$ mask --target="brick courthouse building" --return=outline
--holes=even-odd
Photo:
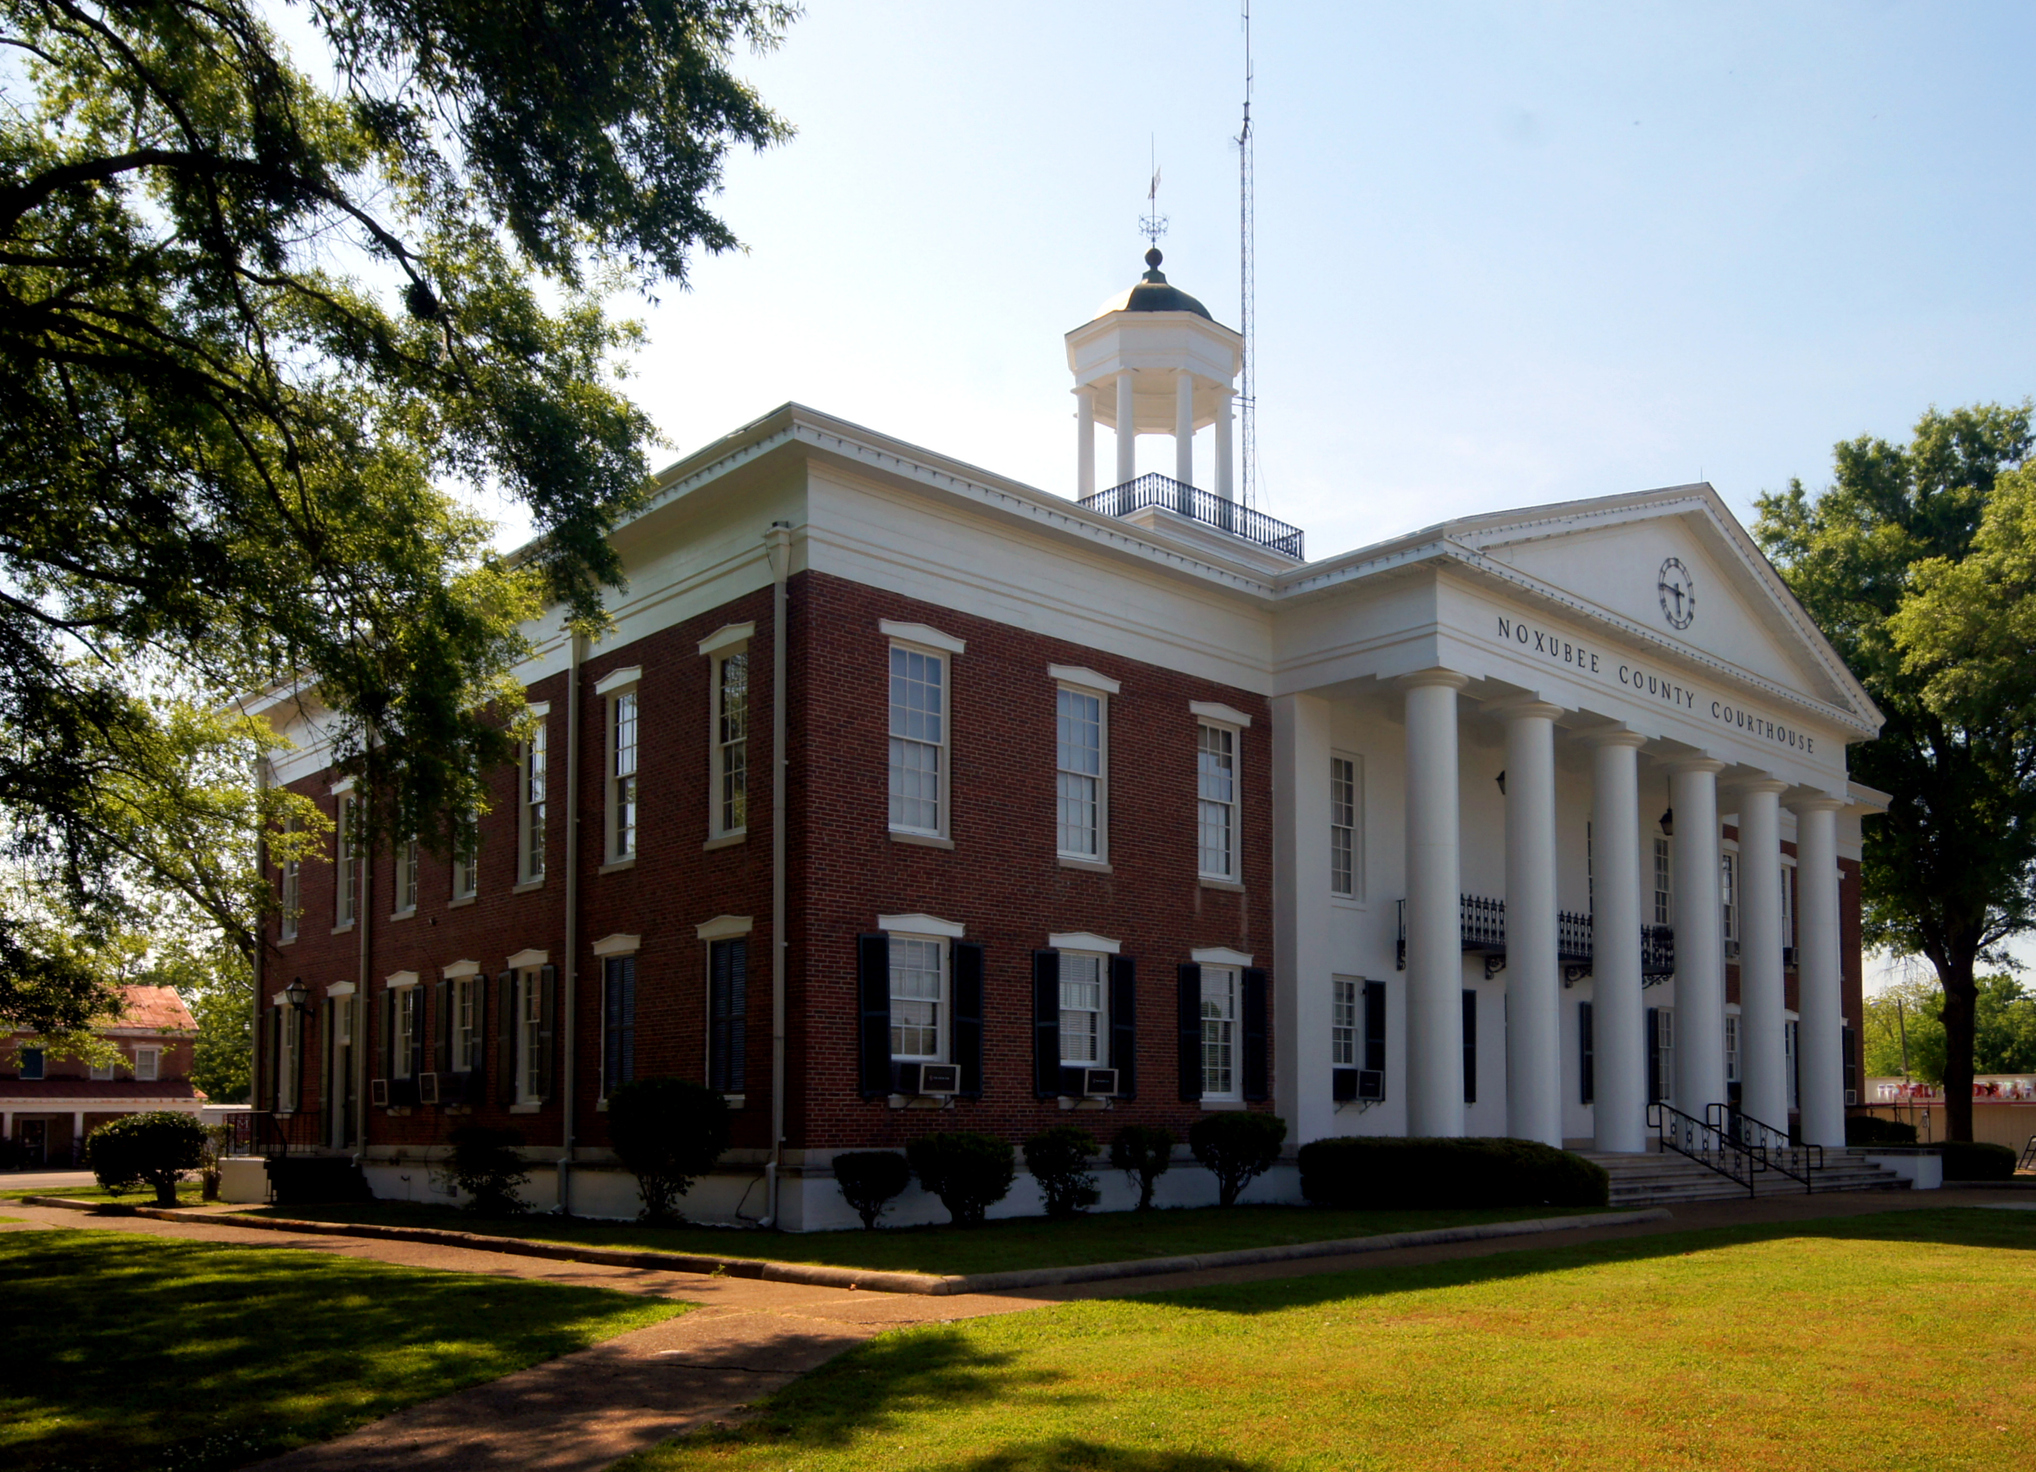
[[[1506,1134],[1640,1150],[1648,1101],[1724,1102],[1837,1144],[1858,1054],[1858,823],[1877,798],[1845,780],[1845,744],[1872,736],[1879,716],[1708,485],[1468,518],[1311,563],[1298,532],[1233,500],[1229,425],[1239,339],[1158,273],[1067,336],[1079,426],[1076,499],[1047,493],[790,404],[664,471],[647,506],[615,533],[630,585],[611,597],[614,631],[591,648],[543,626],[525,678],[541,732],[497,783],[472,857],[382,851],[275,875],[286,909],[261,984],[257,1099],[297,1149],[358,1157],[379,1194],[429,1196],[429,1163],[461,1120],[515,1125],[527,1140],[540,1196],[593,1216],[633,1214],[634,1188],[606,1151],[604,1092],[628,1077],[697,1077],[730,1098],[736,1147],[687,1210],[811,1229],[851,1221],[826,1168],[833,1154],[961,1127],[1019,1139],[1053,1123],[1189,1125],[1207,1109],[1277,1108],[1299,1140],[1349,1132]],[[268,715],[295,743],[269,774],[325,806],[345,843],[353,795],[331,773],[315,700],[271,696]],[[1136,477],[1134,435],[1173,434],[1176,475]],[[1095,425],[1116,430],[1117,475],[1097,492]],[[1200,1200],[1200,1171],[1176,1170],[1167,1189]],[[1034,1209],[1023,1178],[1007,1208]]]

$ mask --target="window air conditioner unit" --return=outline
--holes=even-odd
[[[1082,1072],[1082,1095],[1088,1098],[1101,1098],[1114,1097],[1119,1091],[1117,1070],[1113,1068],[1084,1068]]]
[[[437,1105],[440,1101],[439,1075],[435,1072],[426,1072],[418,1075],[417,1080],[418,1099],[420,1104]]]
[[[1357,1099],[1365,1101],[1383,1101],[1385,1097],[1384,1082],[1384,1074],[1382,1070],[1362,1070],[1358,1072],[1357,1089]]]
[[[1845,1102],[1847,1106],[1855,1106],[1858,1102],[1856,1089],[1847,1089],[1845,1092]]]
[[[1724,953],[1727,960],[1736,959],[1740,956],[1741,944],[1737,939],[1727,939],[1724,943]]]
[[[1337,1103],[1350,1102],[1358,1098],[1358,1070],[1346,1067],[1337,1067],[1332,1069],[1332,1101]]]
[[[1783,964],[1784,968],[1794,968],[1799,965],[1797,948],[1793,946],[1784,946],[1782,952]]]
[[[388,1080],[381,1078],[375,1078],[370,1082],[371,1105],[375,1107],[387,1107],[389,1103],[389,1089]]]
[[[923,1064],[920,1068],[918,1093],[927,1096],[952,1096],[959,1093],[959,1067],[954,1064]]]

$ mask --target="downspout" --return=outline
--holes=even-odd
[[[370,851],[364,843],[359,848],[359,865],[356,918],[360,936],[358,971],[352,1032],[352,1049],[356,1086],[357,1146],[356,1162],[364,1166],[367,1158],[368,1093],[367,1068],[370,1049],[364,1043],[368,1033],[372,914],[374,910]],[[365,806],[366,794],[362,792],[360,802]]]
[[[570,631],[567,704],[567,812],[564,899],[564,980],[562,1152],[557,1171],[557,1195],[560,1214],[570,1216],[570,1174],[576,1147],[577,1092],[576,1087],[576,1053],[580,801],[581,685],[580,673],[584,644],[582,635]]]
[[[788,522],[774,521],[764,536],[773,579],[773,799],[772,984],[772,1098],[770,1159],[766,1167],[767,1201],[762,1227],[775,1227],[779,1213],[779,1179],[782,1162],[786,1109],[787,866],[787,619],[791,529]]]
[[[251,968],[252,984],[250,1046],[250,1111],[254,1110],[262,1099],[261,1052],[261,1019],[266,947],[266,920],[257,914]],[[264,797],[270,786],[270,763],[265,755],[257,754],[253,761],[258,797],[255,819],[256,872],[267,881],[267,848],[265,838]]]

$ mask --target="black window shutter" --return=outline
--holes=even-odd
[[[319,1091],[318,1095],[320,1112],[327,1120],[337,1119],[337,1112],[332,1108],[333,1029],[334,1001],[328,998],[321,1003],[319,1013],[319,1038],[320,1050]]]
[[[1842,1084],[1848,1101],[1857,1098],[1859,1058],[1855,1031],[1850,1027],[1841,1027],[1842,1062]]]
[[[448,1074],[452,1068],[451,1045],[452,1031],[451,982],[442,979],[434,986],[435,1032],[436,1044],[434,1070],[441,1074]]]
[[[1580,1073],[1580,1103],[1587,1105],[1594,1104],[1595,1089],[1594,1066],[1594,1021],[1593,1004],[1589,1001],[1578,1001]]]
[[[517,1007],[516,988],[517,980],[515,971],[505,971],[499,977],[498,1058],[498,1098],[505,1107],[517,1103],[516,1057]]]
[[[538,1047],[538,1082],[537,1093],[540,1100],[549,1100],[553,1087],[553,1066],[556,1008],[556,967],[547,965],[541,968],[540,979],[541,990]]]
[[[1662,1085],[1661,1053],[1659,1042],[1659,1008],[1646,1008],[1647,1069],[1648,1079],[1647,1086],[1649,1103],[1658,1102],[1663,1098]]]
[[[1136,1064],[1136,958],[1119,955],[1109,958],[1110,1064],[1118,1073],[1118,1098],[1135,1099]]]
[[[265,1076],[266,1080],[265,1092],[270,1110],[278,1110],[284,1105],[280,1093],[281,1008],[271,1008],[266,1017],[263,1031],[266,1060]]]
[[[730,939],[711,943],[709,951],[709,1086],[723,1093],[741,1092],[741,1062],[736,1055],[735,1039],[741,1004],[738,999],[741,961],[735,949],[744,942]]]
[[[1059,953],[1049,949],[1034,951],[1032,960],[1034,1083],[1036,1096],[1042,1098],[1056,1097],[1061,1091],[1061,1055],[1059,1025]]]
[[[636,977],[636,956],[617,957],[621,964],[620,972],[619,1041],[617,1052],[617,1083],[633,1082],[634,1077],[634,1037]]]
[[[856,941],[859,1003],[860,1092],[864,1098],[885,1097],[891,1092],[889,978],[889,938],[883,933],[859,935]]]
[[[1363,1069],[1382,1073],[1386,1067],[1387,1046],[1386,987],[1382,981],[1366,981],[1363,985]]]
[[[478,974],[467,979],[465,984],[469,987],[472,1005],[471,1028],[467,1063],[471,1079],[479,1079],[485,1074],[486,1002],[488,978]]]
[[[413,1082],[425,1071],[426,1043],[428,1020],[425,1014],[425,995],[421,987],[416,991],[410,1038],[410,1071]]]
[[[1177,1062],[1179,1099],[1184,1102],[1200,1101],[1202,1094],[1201,966],[1194,964],[1183,964],[1178,970]]]
[[[960,1092],[966,1097],[981,1097],[983,1093],[983,1048],[985,948],[978,942],[954,941],[951,948],[952,982],[952,1059],[958,1065]]]
[[[393,1082],[395,1075],[395,1010],[396,998],[393,990],[386,990],[381,994],[380,1043],[380,1077]]]
[[[1464,1084],[1464,1102],[1471,1105],[1477,1101],[1477,996],[1475,989],[1465,988],[1462,992],[1462,1036]]]
[[[1242,973],[1243,987],[1243,1062],[1242,1073],[1243,1097],[1252,1103],[1269,1099],[1268,1036],[1268,975],[1263,968],[1245,968]]]
[[[612,1089],[622,1081],[619,1064],[620,1032],[620,957],[603,960],[603,1034],[601,1095],[605,1098]]]
[[[728,1091],[732,1093],[746,1092],[747,938],[736,938],[728,941],[728,1024],[727,1031]],[[631,990],[632,1032],[633,1038],[633,971]]]

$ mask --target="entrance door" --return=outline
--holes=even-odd
[[[25,1119],[17,1121],[17,1139],[23,1154],[24,1164],[30,1167],[40,1167],[46,1164],[48,1122],[40,1119]]]

